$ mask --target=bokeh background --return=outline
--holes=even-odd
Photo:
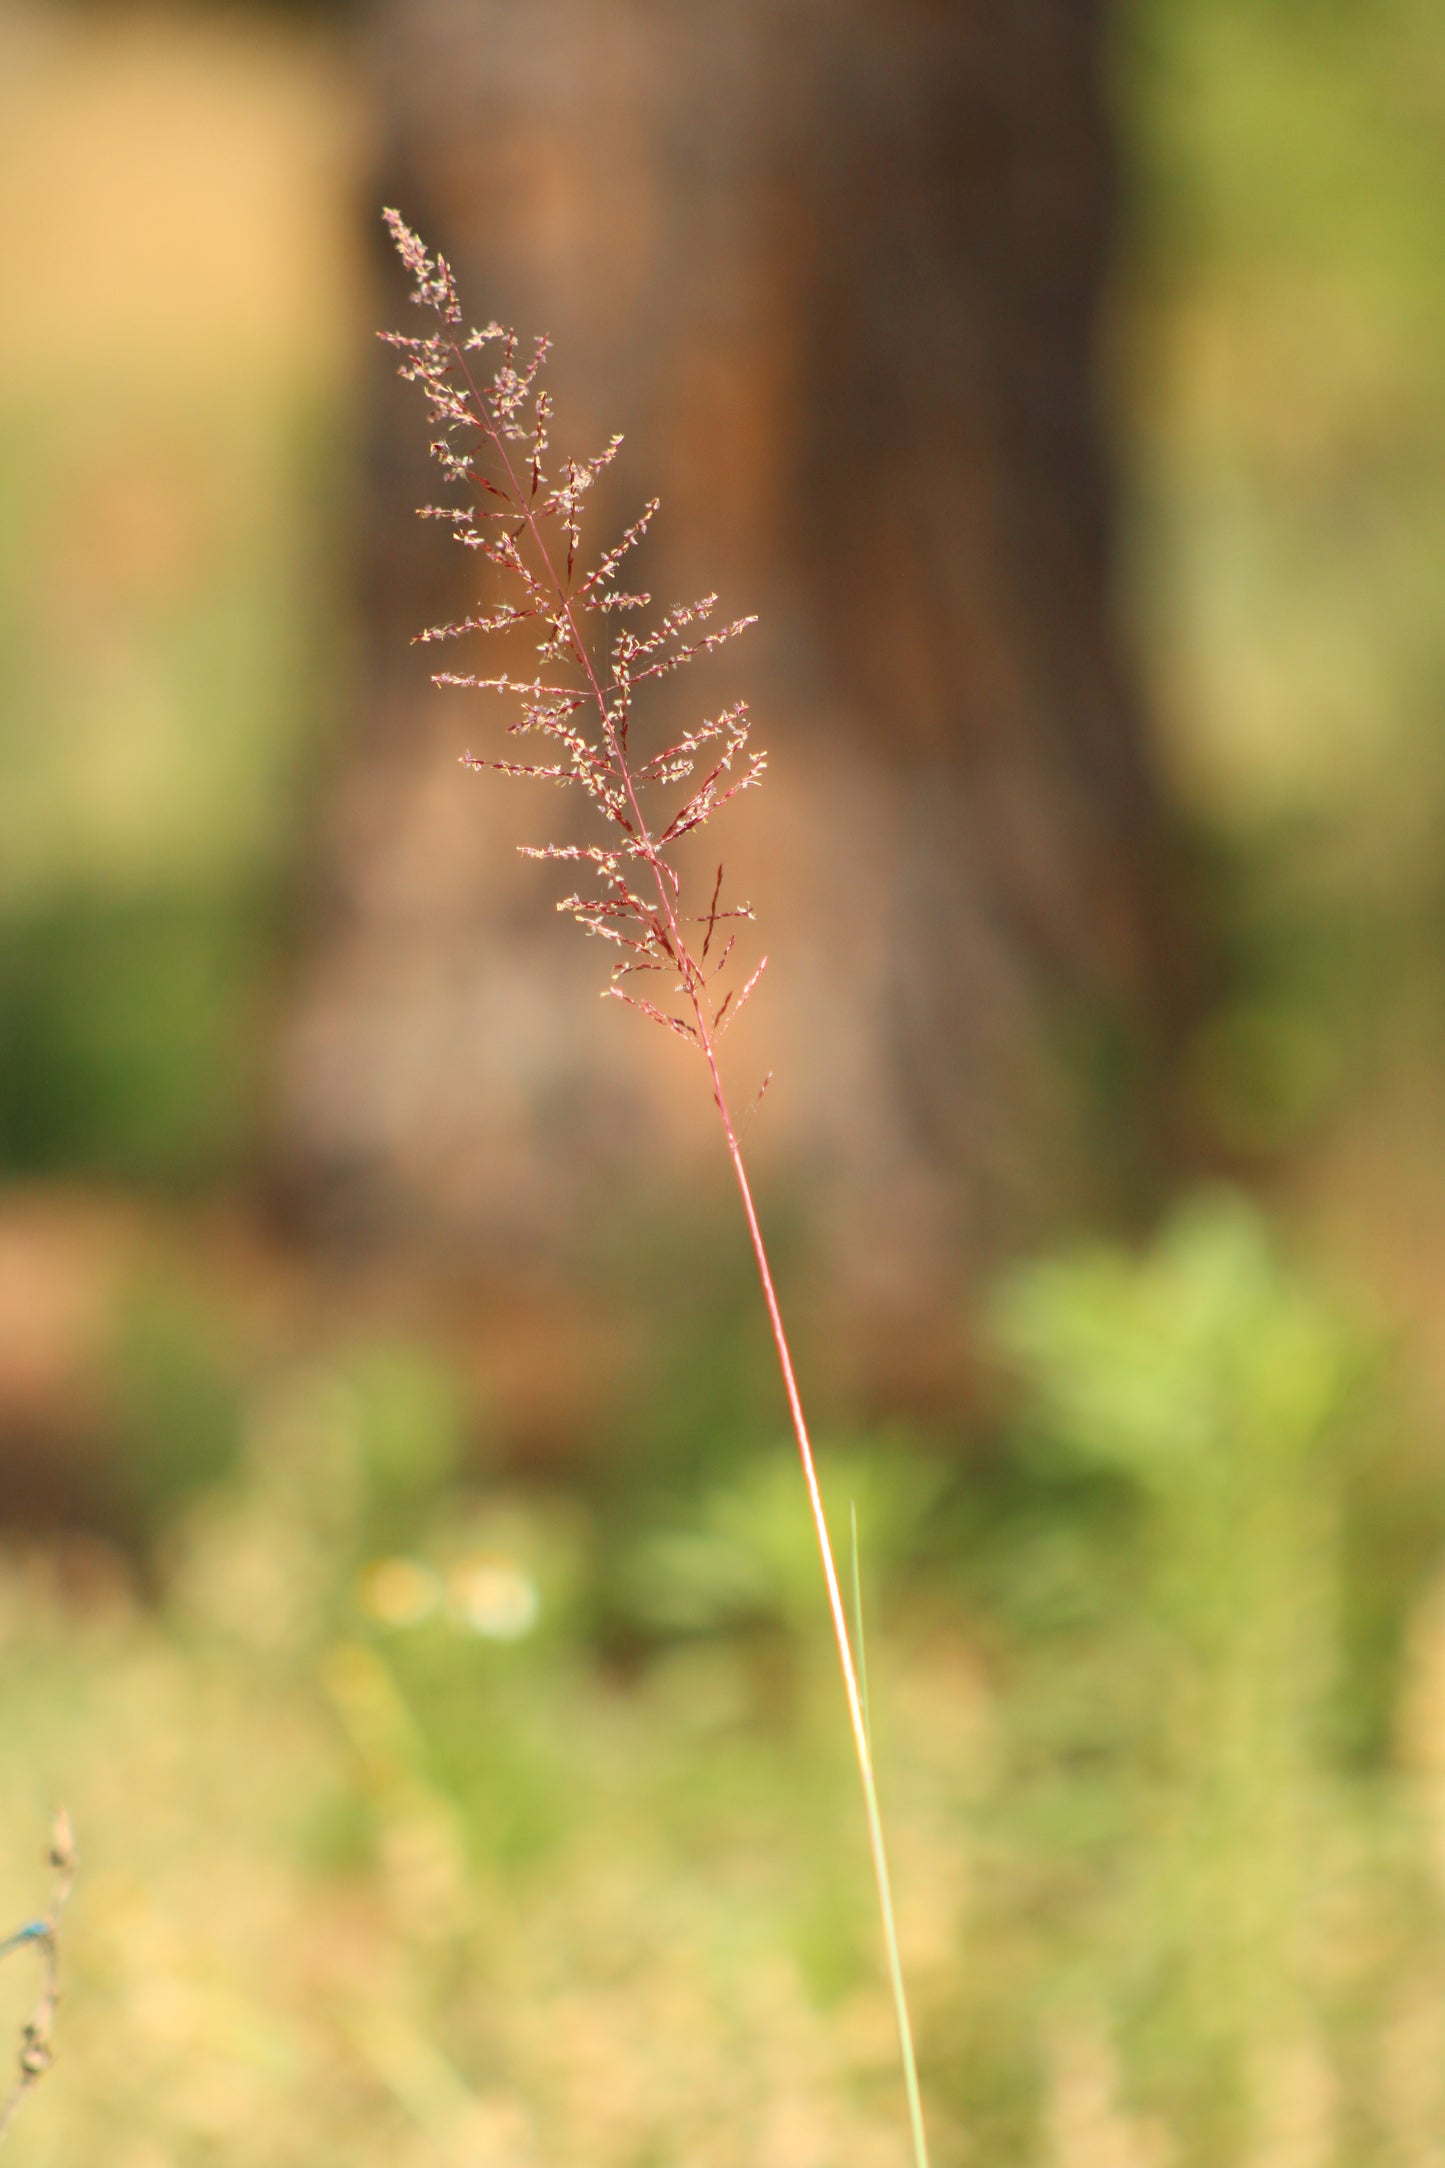
[[[426,436],[371,340],[406,307],[376,223],[389,200],[456,258],[475,313],[554,332],[561,438],[629,437],[596,532],[664,497],[647,583],[764,619],[692,700],[749,692],[774,768],[725,838],[774,962],[736,1045],[739,1092],[777,1071],[752,1139],[836,1516],[857,1505],[875,1730],[939,2166],[1436,2168],[1445,2147],[1445,886],[1445,607],[1445,29],[1432,0],[800,0],[699,11],[674,0],[370,0],[322,7],[11,0],[0,20],[0,184],[7,207],[0,337],[0,1909],[34,1914],[50,1805],[70,1805],[85,1864],[66,1935],[62,2062],[14,2131],[17,2159],[126,2168],[542,2168],[862,2168],[903,2158],[903,2123],[860,1816],[801,1490],[703,1088],[676,1048],[594,996],[598,969],[512,846],[552,810],[456,768],[486,719],[431,689],[408,635],[458,598],[436,527],[414,525]],[[0,2022],[16,2035],[33,1987],[20,1952],[0,1968]]]

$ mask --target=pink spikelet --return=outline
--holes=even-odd
[[[763,777],[767,756],[751,747],[747,703],[739,701],[641,759],[634,750],[633,725],[640,687],[721,647],[756,621],[750,617],[714,626],[715,595],[665,611],[649,629],[611,631],[608,620],[648,610],[651,596],[624,588],[618,576],[658,510],[655,499],[589,569],[583,565],[582,532],[586,494],[622,444],[616,436],[594,457],[548,467],[551,400],[539,381],[548,345],[541,339],[522,364],[517,336],[496,325],[465,333],[451,270],[390,210],[386,222],[415,284],[414,300],[441,319],[429,335],[382,334],[402,355],[400,375],[422,387],[437,434],[430,449],[450,482],[473,496],[469,505],[423,507],[423,515],[449,524],[454,540],[500,570],[515,592],[486,611],[421,632],[423,643],[534,628],[540,671],[531,679],[440,671],[433,682],[499,695],[512,706],[507,732],[544,741],[538,759],[464,756],[468,767],[574,787],[589,800],[601,824],[598,844],[522,846],[526,855],[579,865],[589,878],[557,906],[618,951],[604,995],[621,999],[701,1050],[747,999],[719,981],[734,962],[731,941],[709,965],[707,951],[719,921],[752,919],[747,903],[721,904],[721,879],[705,917],[689,914],[672,848]],[[702,922],[709,930],[697,956],[685,928]],[[644,975],[655,981],[655,1000],[630,983]]]
[[[438,320],[426,335],[381,334],[401,355],[399,374],[422,388],[435,432],[430,451],[465,502],[420,508],[500,574],[510,596],[480,612],[416,635],[422,643],[532,631],[538,660],[534,676],[437,671],[433,683],[499,695],[509,706],[508,735],[543,740],[536,760],[465,755],[466,766],[577,789],[591,805],[599,841],[520,845],[524,855],[568,866],[578,885],[556,906],[617,952],[604,996],[625,1003],[703,1056],[747,1225],[807,1489],[860,1777],[899,2038],[915,2168],[927,2168],[926,2139],[863,1696],[800,1392],[740,1142],[719,1068],[717,1040],[746,1005],[767,967],[764,956],[739,985],[734,973],[738,924],[754,917],[747,903],[724,901],[724,868],[719,864],[705,912],[687,908],[674,848],[763,778],[765,755],[751,747],[747,704],[740,700],[653,750],[639,753],[632,738],[640,691],[737,637],[754,618],[715,624],[716,595],[666,610],[649,624],[652,596],[620,585],[620,576],[659,508],[656,500],[585,570],[582,535],[586,494],[619,451],[617,436],[592,458],[549,463],[552,406],[540,382],[548,341],[539,339],[525,356],[516,334],[494,323],[466,331],[453,275],[391,209],[385,220],[415,287],[412,300]]]

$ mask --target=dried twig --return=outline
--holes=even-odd
[[[54,2059],[53,2026],[60,1995],[58,1938],[60,1923],[73,1887],[77,1861],[73,1832],[68,1814],[61,1808],[52,1823],[48,1860],[55,1877],[48,1914],[20,1928],[0,1945],[0,1959],[25,1946],[36,1948],[41,1960],[41,1983],[37,2002],[21,2033],[17,2077],[0,2111],[0,2141],[7,2134],[23,2102],[51,2067]]]

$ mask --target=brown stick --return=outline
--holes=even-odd
[[[41,1956],[41,1987],[33,2012],[21,2031],[17,2077],[0,2111],[0,2142],[6,2136],[23,2102],[54,2062],[53,2027],[61,1992],[59,1976],[59,1926],[73,1887],[77,1861],[73,1832],[68,1814],[60,1808],[52,1823],[48,1860],[55,1877],[48,1914],[22,1928],[0,1946],[0,1958],[23,1946],[34,1946]]]

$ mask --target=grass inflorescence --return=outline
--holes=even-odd
[[[926,2168],[927,2146],[864,1698],[794,1364],[718,1053],[719,1038],[749,1000],[767,964],[765,955],[739,983],[735,965],[738,923],[753,919],[747,903],[724,903],[724,868],[719,864],[706,907],[689,910],[674,848],[762,778],[766,756],[752,747],[746,702],[738,701],[651,750],[636,728],[639,699],[653,683],[732,640],[754,621],[746,617],[714,627],[715,594],[665,610],[648,622],[653,597],[621,584],[621,573],[659,508],[655,498],[589,568],[581,544],[586,495],[622,445],[616,436],[597,455],[551,463],[552,401],[541,380],[549,342],[541,337],[524,358],[516,333],[496,323],[467,328],[451,267],[388,209],[387,226],[414,284],[413,300],[438,320],[426,335],[382,334],[402,355],[400,374],[421,387],[437,432],[430,449],[448,479],[472,501],[421,508],[500,574],[511,595],[470,616],[423,631],[423,642],[532,631],[538,660],[535,676],[439,671],[436,683],[491,692],[512,702],[508,733],[543,742],[546,757],[530,760],[466,755],[468,766],[573,788],[594,808],[603,840],[520,846],[526,855],[566,864],[584,882],[557,905],[619,952],[604,994],[627,1003],[701,1055],[747,1224],[808,1494],[862,1788],[900,2044],[915,2161]]]

